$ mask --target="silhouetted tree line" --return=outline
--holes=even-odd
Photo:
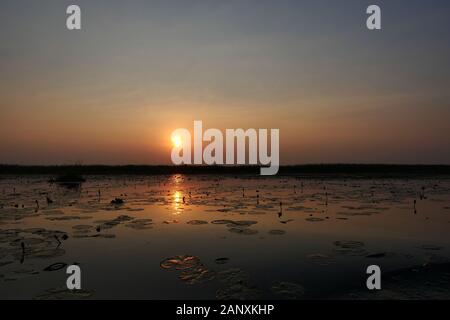
[[[98,165],[77,165],[43,166],[0,165],[0,174],[6,175],[37,174],[60,175],[70,174],[75,175],[118,175],[125,174],[130,175],[137,174],[142,175],[177,174],[195,174],[260,175],[260,166],[186,166],[154,165],[124,165],[120,166]],[[375,177],[429,176],[446,175],[450,175],[450,165],[392,165],[388,164],[384,165],[378,164],[313,164],[309,165],[303,165],[281,166],[278,175],[293,175],[306,176],[311,175],[318,176],[322,175],[328,177],[332,176]]]

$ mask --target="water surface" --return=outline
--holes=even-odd
[[[346,294],[352,290],[364,291],[367,265],[378,264],[384,273],[406,268],[447,263],[450,257],[450,180],[442,179],[308,179],[296,177],[263,177],[196,175],[164,175],[158,176],[88,176],[86,183],[74,188],[48,183],[49,176],[3,176],[0,180],[0,298],[52,299],[67,298],[210,299],[248,299],[263,298],[296,299],[305,298],[354,297]],[[66,279],[65,266],[76,263],[82,268],[82,293],[71,295],[64,291]],[[404,297],[413,297],[417,293],[405,288]],[[110,203],[116,199],[122,199],[124,203]]]

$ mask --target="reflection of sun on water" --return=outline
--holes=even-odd
[[[179,191],[175,191],[173,195],[173,207],[175,211],[174,214],[177,215],[181,213],[182,207],[182,202],[183,194]]]
[[[176,184],[179,184],[183,182],[184,179],[182,175],[176,174],[177,175],[173,175],[172,179],[174,180],[172,181]]]

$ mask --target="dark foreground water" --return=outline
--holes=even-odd
[[[48,183],[49,176],[0,177],[0,298],[51,299],[71,298],[208,299],[236,299],[395,298],[410,299],[449,298],[450,282],[450,181],[446,179],[327,180],[301,179],[296,177],[256,178],[194,175],[190,176],[175,175],[171,176],[90,176],[81,186],[72,188]],[[382,285],[388,289],[376,294],[368,294],[366,287],[366,267],[373,264],[379,265],[386,278]],[[66,265],[78,264],[82,271],[82,291],[71,293],[65,290]],[[123,199],[123,203],[110,203],[115,198]]]

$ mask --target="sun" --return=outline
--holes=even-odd
[[[172,143],[175,148],[178,148],[182,146],[182,140],[180,136],[176,135],[172,137]]]

